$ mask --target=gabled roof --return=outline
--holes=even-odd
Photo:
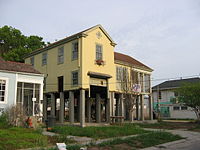
[[[112,39],[105,29],[99,24],[97,25],[85,30],[86,31],[81,31],[84,32],[86,34],[98,28],[100,28],[102,31],[110,41],[111,43],[111,45],[115,46],[116,44]]]
[[[157,90],[158,86],[159,88],[159,90],[170,89],[172,89],[180,87],[182,84],[187,83],[195,83],[200,82],[200,78],[196,77],[197,78],[192,78],[182,79],[176,80],[166,81],[153,87],[152,90],[155,90],[153,91]]]
[[[0,72],[3,71],[19,72],[26,73],[41,74],[40,72],[34,69],[31,65],[17,62],[5,61],[0,60]]]
[[[114,59],[117,61],[119,61],[127,63],[134,66],[134,67],[138,67],[142,69],[145,69],[149,71],[153,71],[154,70],[149,67],[145,65],[139,61],[130,56],[123,54],[115,52],[114,55]]]
[[[111,45],[115,46],[116,44],[109,35],[103,27],[99,24],[100,25],[97,25],[82,31],[77,33],[65,38],[51,44],[50,44],[47,46],[46,47],[35,50],[32,52],[24,56],[24,58],[27,58],[32,56],[36,54],[38,54],[47,50],[58,46],[64,44],[68,42],[76,39],[80,37],[85,37],[88,35],[86,34],[98,28],[100,28],[102,31],[107,37],[110,40],[111,44]]]

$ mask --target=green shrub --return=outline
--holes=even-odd
[[[4,112],[0,115],[0,128],[8,128],[9,126],[8,118],[8,114]]]

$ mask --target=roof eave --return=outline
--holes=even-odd
[[[50,44],[50,45],[43,48],[42,48],[35,50],[28,54],[23,57],[23,59],[25,59],[34,55],[38,54],[42,52],[44,52],[48,50],[64,44],[66,43],[82,37],[86,37],[88,35],[85,33],[80,33],[76,34],[66,38],[54,43]]]
[[[149,68],[140,66],[137,65],[134,65],[130,63],[124,61],[118,60],[116,60],[115,58],[114,63],[119,64],[126,65],[130,67],[132,67],[143,70],[151,72],[153,72],[153,69],[152,69],[148,67]]]
[[[0,70],[0,72],[14,73],[17,74],[22,74],[36,76],[43,76],[44,78],[44,74],[40,73],[36,73],[26,72],[14,71],[4,70]]]
[[[95,26],[94,27],[89,29],[84,32],[84,33],[88,34],[87,33],[92,31],[96,29],[96,28],[100,28],[102,31],[110,41],[111,43],[110,42],[111,46],[115,47],[117,45],[107,32],[100,24]]]

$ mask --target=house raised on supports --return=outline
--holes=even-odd
[[[86,122],[94,123],[106,122],[110,123],[111,119],[116,117],[127,120],[137,120],[152,119],[152,104],[150,82],[150,77],[153,70],[142,63],[127,55],[114,52],[114,48],[116,44],[101,25],[98,25],[60,40],[45,47],[34,51],[25,57],[25,63],[31,64],[39,71],[45,74],[44,87],[43,116],[45,120],[50,115],[54,117],[61,123],[68,121],[72,124],[79,122],[81,126],[85,126]]]

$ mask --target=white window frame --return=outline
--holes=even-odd
[[[0,77],[0,80],[5,80],[6,82],[5,86],[5,90],[4,101],[0,101],[0,104],[7,104],[8,92],[9,79],[8,78]]]
[[[60,47],[58,49],[58,54],[57,61],[58,59],[58,64],[63,64],[64,62],[64,46]],[[62,50],[62,54],[61,52]]]
[[[96,60],[103,60],[103,45],[101,44],[96,43],[95,48]],[[98,46],[101,47],[101,53],[97,51],[98,49],[97,48]],[[101,54],[101,58],[99,58],[99,54]]]
[[[72,62],[73,60],[77,60],[78,59],[78,56],[79,54],[78,54],[79,53],[79,44],[78,41],[72,43]],[[74,46],[77,44],[77,47]],[[75,54],[77,54],[75,55]],[[77,49],[76,49],[77,48]],[[76,56],[76,57],[75,57]]]

